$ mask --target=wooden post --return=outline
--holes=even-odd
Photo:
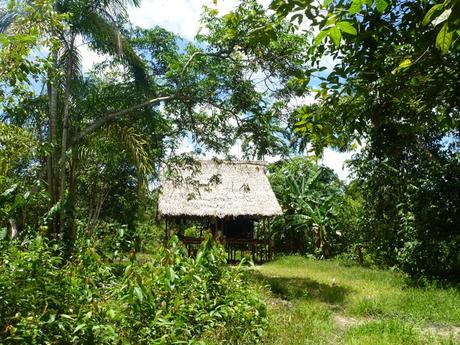
[[[169,240],[168,225],[168,220],[166,217],[165,222],[165,246],[167,245]]]
[[[268,220],[265,218],[263,218],[263,227],[264,239],[264,243],[262,243],[262,248],[261,253],[264,253],[260,255],[265,258],[262,260],[269,261],[270,259],[270,247],[269,240],[270,242],[269,236],[267,230],[266,221]]]
[[[223,229],[224,227],[224,223],[223,219],[218,219],[217,217],[216,222],[216,241],[223,244],[224,240],[224,233]]]
[[[274,251],[275,249],[271,232],[268,229],[269,250],[269,260],[272,260],[274,257]],[[270,223],[270,219],[268,219],[269,225]]]

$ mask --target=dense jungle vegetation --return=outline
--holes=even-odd
[[[200,33],[190,42],[160,27],[146,29],[131,25],[128,10],[141,4],[141,0],[21,0],[0,2],[0,344],[44,343],[53,344],[249,343],[274,341],[273,324],[296,332],[292,325],[272,318],[285,307],[269,307],[273,296],[264,289],[268,286],[280,298],[304,303],[294,284],[305,269],[335,268],[351,290],[358,289],[347,275],[357,273],[356,279],[379,284],[380,278],[362,268],[344,269],[344,264],[371,267],[395,284],[388,287],[416,305],[393,309],[377,299],[349,299],[343,310],[350,315],[380,318],[377,323],[348,332],[344,341],[351,343],[376,343],[372,334],[388,330],[388,343],[422,343],[426,340],[403,322],[409,313],[411,320],[458,323],[458,314],[443,304],[433,317],[421,309],[428,298],[456,300],[460,278],[460,0],[272,0],[267,8],[253,0],[241,1],[233,11],[224,15],[211,6],[203,8]],[[228,159],[234,158],[229,152],[236,144],[248,159],[280,158],[267,168],[270,181],[284,213],[269,223],[277,253],[306,255],[264,266],[250,278],[242,267],[227,267],[222,247],[208,237],[195,257],[187,257],[177,238],[163,244],[164,225],[156,218],[159,164],[189,164],[206,154]],[[348,163],[352,174],[347,181],[340,180],[333,170],[318,163],[325,148],[356,152]],[[316,312],[329,317],[314,318],[326,333],[332,310],[316,304],[293,310],[295,318],[306,319]],[[107,58],[84,73],[79,48],[83,43]],[[299,285],[302,293],[328,293],[327,277],[311,276],[321,282]],[[339,339],[312,331],[305,333],[305,343],[333,343]],[[290,266],[301,267],[283,282],[274,282]],[[181,154],[184,141],[193,144],[194,153]],[[405,296],[402,290],[410,285],[413,290]],[[423,289],[441,289],[431,295]],[[385,318],[399,315],[392,324]]]

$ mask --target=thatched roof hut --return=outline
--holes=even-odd
[[[158,211],[160,218],[210,218],[225,219],[241,217],[256,219],[280,215],[282,211],[265,174],[265,163],[258,161],[225,161],[201,160],[195,169],[190,167],[183,167],[175,170],[175,176],[168,177],[168,169],[162,169],[160,178],[161,188]]]

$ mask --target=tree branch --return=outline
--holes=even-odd
[[[186,72],[190,65],[197,56],[207,56],[221,58],[230,58],[230,56],[229,51],[224,51],[216,53],[205,52],[199,51],[195,51],[190,57],[182,69],[181,74],[181,78],[183,78]]]
[[[151,99],[137,105],[130,107],[126,109],[115,112],[97,120],[77,134],[72,140],[69,145],[70,147],[82,141],[85,137],[94,132],[100,128],[107,123],[114,120],[135,110],[160,102],[179,98],[180,90],[181,82],[193,60],[198,56],[209,56],[221,58],[229,58],[229,52],[225,51],[218,53],[209,53],[198,51],[192,54],[183,67],[180,75],[181,79],[178,89],[175,94],[172,95],[159,97]]]
[[[116,119],[133,111],[156,103],[160,103],[161,101],[165,101],[173,99],[177,97],[176,95],[168,95],[170,96],[165,96],[154,98],[128,108],[115,112],[97,120],[88,126],[76,135],[71,142],[69,146],[72,146],[78,143],[90,134],[94,132],[100,128],[107,123]]]

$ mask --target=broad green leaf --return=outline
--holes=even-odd
[[[171,282],[173,282],[174,281],[176,276],[175,273],[174,269],[172,267],[168,267],[168,277]]]
[[[452,11],[452,9],[446,9],[444,12],[435,19],[432,22],[433,26],[436,26],[446,21],[449,17]]]
[[[134,288],[134,293],[135,291],[136,296],[140,303],[144,302],[143,301],[144,296],[142,291],[140,287],[139,288],[138,286]]]
[[[337,19],[337,15],[333,14],[330,15],[329,14],[326,22],[326,26],[331,26],[336,24]]]
[[[328,30],[323,30],[319,32],[314,41],[314,45],[319,45],[327,35],[328,34]]]
[[[352,3],[349,8],[349,12],[352,16],[353,15],[359,12],[361,9],[363,2],[362,0],[353,0]]]
[[[436,38],[436,47],[440,49],[443,54],[447,53],[452,42],[453,35],[453,31],[449,31],[448,23],[445,23],[439,32]]]
[[[426,26],[427,25],[431,22],[431,19],[434,13],[439,10],[443,7],[443,4],[435,4],[437,5],[432,6],[428,12],[426,14],[422,22],[422,25]]]
[[[388,2],[385,0],[376,0],[376,6],[377,10],[381,13],[385,11],[388,6]]]
[[[200,250],[197,255],[196,258],[195,262],[196,262],[197,265],[200,264],[201,260],[203,256],[203,252]]]
[[[2,240],[6,239],[6,238],[8,234],[7,228],[5,227],[1,228],[0,229],[0,240]]]
[[[5,197],[12,193],[17,189],[18,185],[19,184],[13,184],[12,186],[1,194],[2,197]]]
[[[392,74],[394,74],[398,72],[403,69],[405,69],[411,66],[412,64],[412,60],[408,58],[406,59],[404,59],[399,65],[399,66],[392,71]]]
[[[401,69],[407,68],[411,66],[412,64],[412,60],[410,59],[406,59],[404,60],[399,64],[398,68]]]
[[[352,35],[357,35],[357,31],[355,27],[349,22],[347,21],[340,21],[342,22],[338,22],[337,25],[341,31]]]
[[[79,330],[83,329],[86,325],[87,324],[83,323],[81,324],[80,324],[74,329],[73,334],[77,333]]]
[[[328,30],[328,33],[330,37],[334,43],[337,48],[340,44],[341,38],[342,37],[341,32],[337,27],[333,27]]]
[[[46,214],[44,218],[44,221],[46,221],[51,218],[60,211],[61,207],[61,204],[59,200],[56,204],[54,204]]]

